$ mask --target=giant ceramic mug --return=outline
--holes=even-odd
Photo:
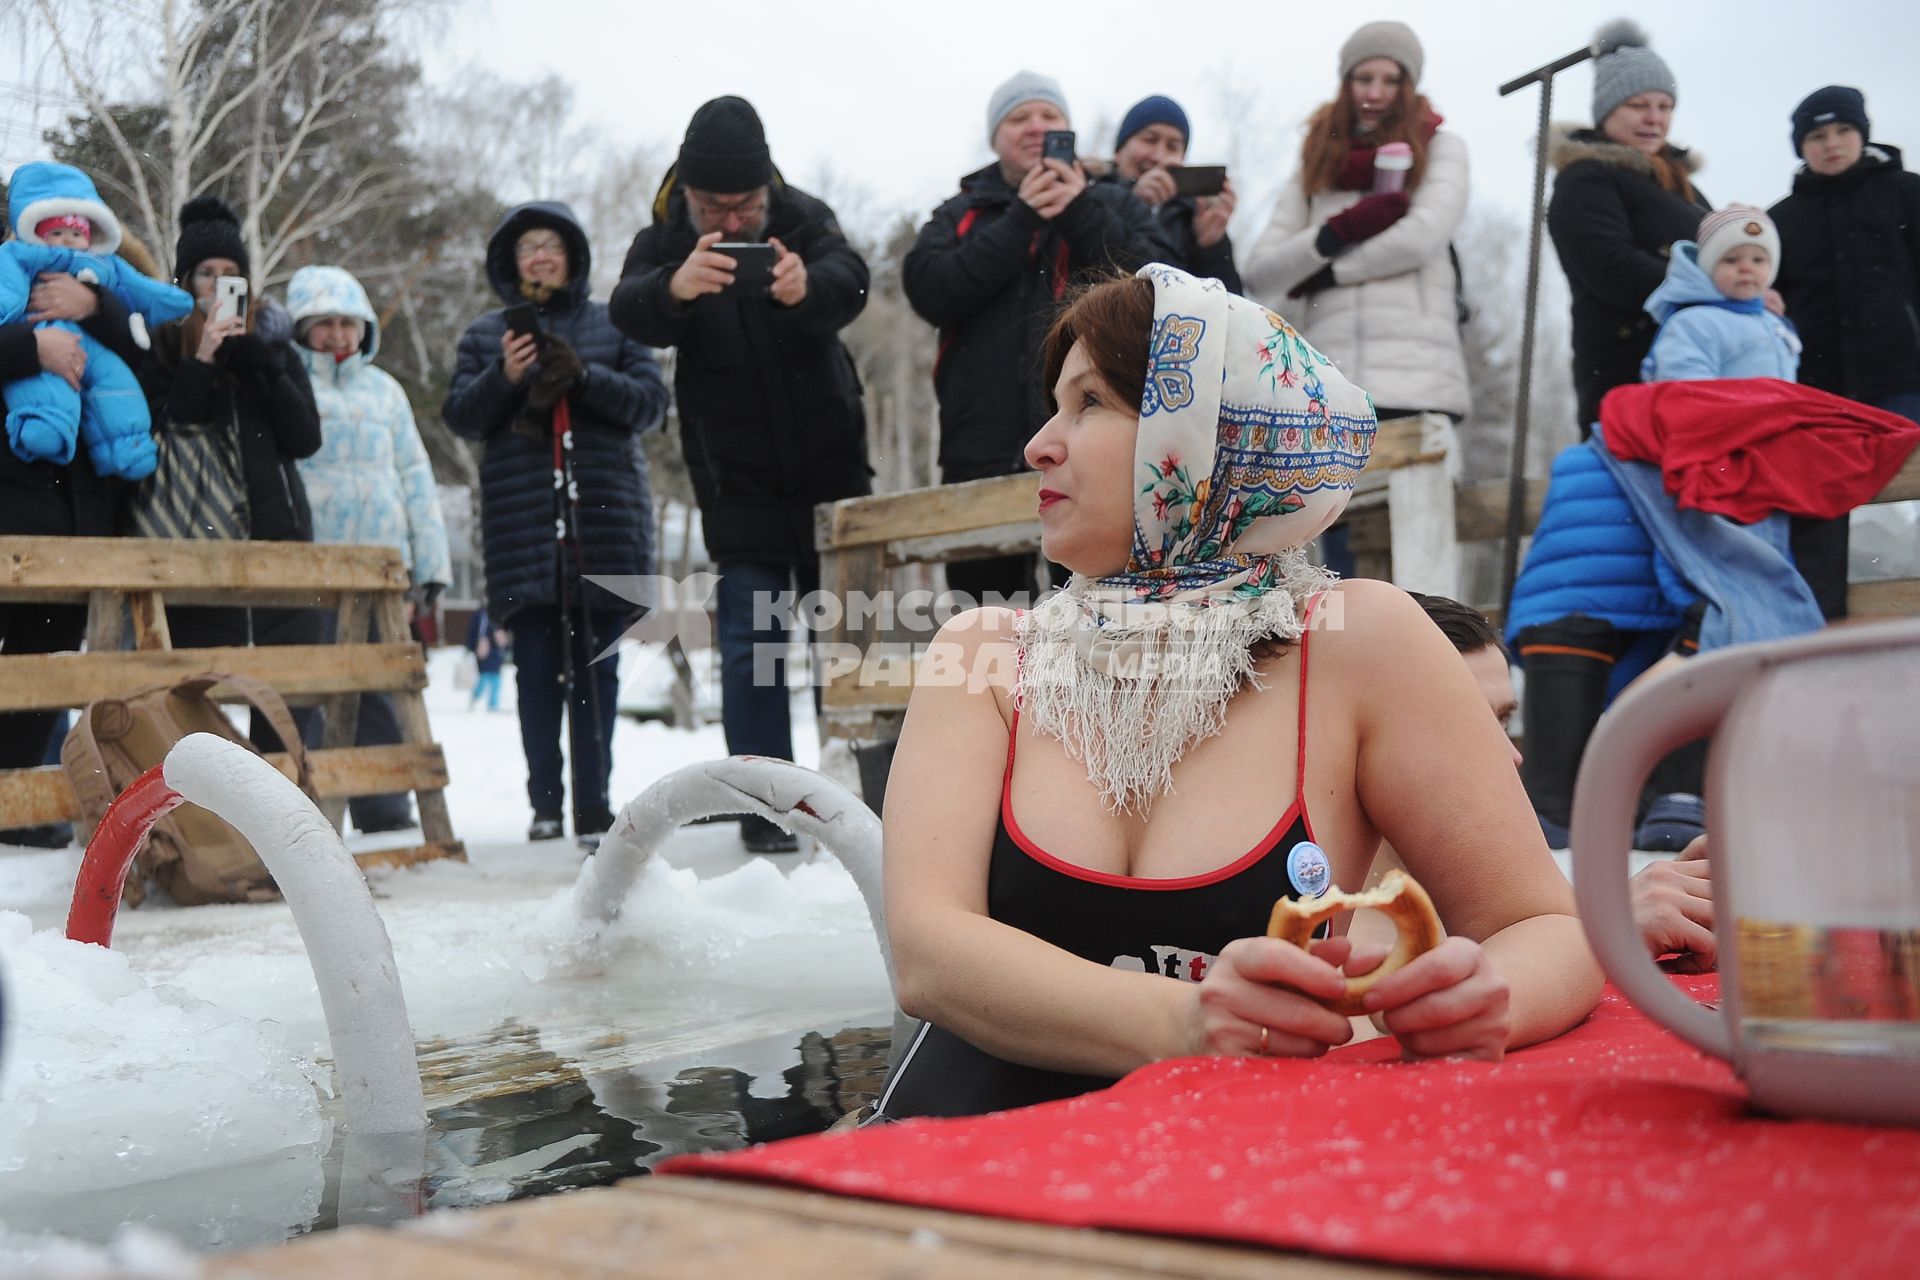
[[[1571,834],[1575,889],[1581,918],[1608,976],[1643,1012],[1702,1049],[1732,1062],[1759,1106],[1780,1113],[1882,1123],[1920,1124],[1920,619],[1830,629],[1812,636],[1709,653],[1629,690],[1602,719],[1587,746],[1576,789]],[[1637,798],[1652,767],[1667,751],[1711,733],[1706,801],[1723,1008],[1700,1006],[1675,987],[1648,956],[1632,917],[1626,868]]]

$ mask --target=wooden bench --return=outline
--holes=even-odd
[[[1458,484],[1459,452],[1451,421],[1433,414],[1382,422],[1367,466],[1357,480],[1346,518],[1359,573],[1420,591],[1459,598],[1465,596],[1462,545],[1497,540],[1504,535],[1507,483]],[[845,601],[851,592],[873,597],[889,588],[892,571],[902,566],[1033,551],[1039,546],[1036,472],[824,504],[816,509],[816,545],[822,560],[822,589]],[[912,688],[913,644],[925,644],[929,633],[886,627],[872,615],[845,612],[825,636],[829,653],[856,651],[866,656],[859,667],[833,670],[822,692],[822,738],[873,741],[894,737]],[[1859,618],[1920,614],[1920,578],[1856,583],[1849,589],[1849,610]],[[1920,500],[1920,450],[1875,501]],[[1547,483],[1542,479],[1529,482],[1523,528],[1531,533],[1538,521]]]
[[[0,656],[0,712],[69,709],[213,670],[251,676],[273,686],[291,705],[321,705],[326,714],[322,747],[310,753],[313,788],[330,820],[338,827],[348,798],[402,791],[416,792],[423,844],[356,855],[361,866],[399,865],[466,854],[453,833],[444,792],[448,779],[444,755],[433,740],[421,691],[427,682],[424,652],[409,636],[405,598],[409,578],[397,550],[381,547],[277,543],[0,536],[0,600],[79,604],[88,607],[86,652]],[[337,643],[327,645],[174,649],[165,614],[169,605],[276,606],[335,610]],[[78,806],[61,768],[40,767],[0,771],[0,828],[78,819]],[[353,747],[360,693],[385,692],[393,701],[403,740],[395,746]],[[267,757],[291,778],[294,767],[283,753]],[[366,642],[370,617],[384,639]]]

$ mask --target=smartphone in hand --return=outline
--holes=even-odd
[[[1173,178],[1177,195],[1189,197],[1216,196],[1223,191],[1226,178],[1226,167],[1218,165],[1202,166],[1169,166],[1169,172]]]
[[[737,294],[748,296],[766,296],[770,291],[773,269],[778,257],[777,251],[772,245],[754,242],[720,242],[711,246],[711,251],[734,258],[733,283],[721,291],[722,295]]]
[[[1075,132],[1071,130],[1050,130],[1044,135],[1042,156],[1042,160],[1058,160],[1071,167],[1075,161]]]
[[[220,276],[215,283],[214,303],[210,318],[214,324],[233,317],[245,322],[247,314],[249,286],[246,278],[239,276]]]
[[[539,323],[537,310],[534,304],[526,301],[508,306],[505,310],[504,317],[508,331],[515,336],[531,336],[535,338],[537,346],[544,346],[544,339]]]

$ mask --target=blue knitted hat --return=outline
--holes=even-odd
[[[1152,124],[1167,124],[1181,132],[1184,144],[1191,146],[1191,135],[1188,117],[1180,105],[1168,96],[1154,95],[1141,100],[1129,108],[1120,125],[1114,146],[1116,152],[1135,134]]]

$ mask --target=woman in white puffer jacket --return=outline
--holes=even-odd
[[[1450,247],[1468,203],[1468,150],[1415,90],[1424,58],[1418,39],[1405,24],[1383,20],[1360,27],[1341,49],[1342,90],[1309,120],[1300,169],[1283,189],[1268,225],[1241,264],[1248,294],[1286,317],[1348,377],[1371,395],[1381,419],[1434,411],[1459,419],[1470,411],[1470,394],[1460,337],[1456,278]],[[1384,143],[1405,143],[1414,161],[1402,192],[1376,194],[1376,150]]]
[[[451,577],[449,543],[434,477],[408,397],[397,380],[372,364],[379,347],[379,325],[364,289],[352,274],[336,266],[301,267],[288,286],[288,303],[318,409],[321,433],[320,450],[298,464],[312,510],[315,542],[388,545],[400,551],[409,569],[415,605],[429,609]],[[348,805],[355,827],[363,833],[404,829],[415,824],[406,793],[355,797]],[[354,745],[391,745],[403,740],[393,707],[387,695],[362,695]],[[383,636],[387,641],[406,640],[406,636]]]

